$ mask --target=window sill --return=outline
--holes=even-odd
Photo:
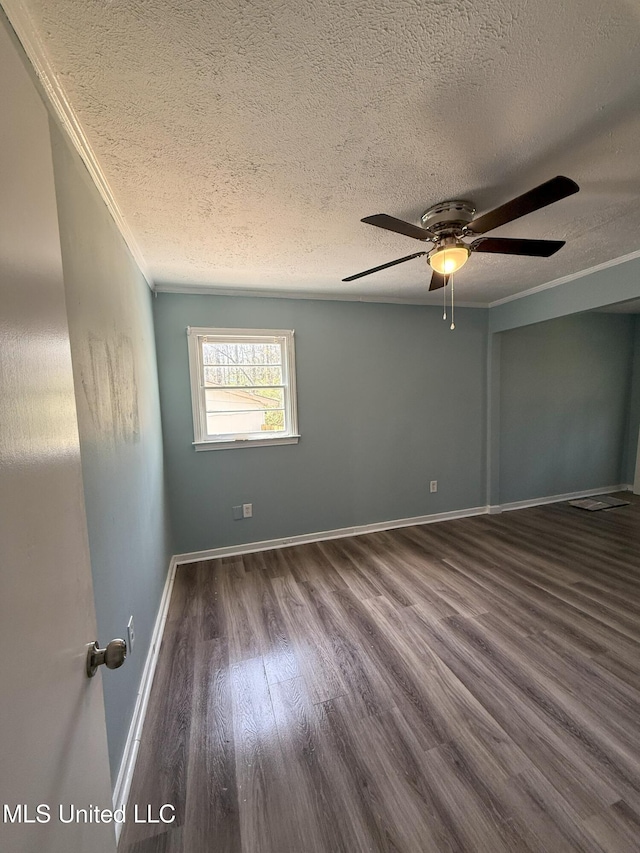
[[[286,435],[288,436],[279,437],[251,439],[238,439],[227,441],[210,441],[192,442],[196,451],[203,451],[229,449],[234,449],[250,447],[262,447],[276,445],[297,444],[300,437],[299,435]]]

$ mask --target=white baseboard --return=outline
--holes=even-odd
[[[506,503],[489,507],[489,513],[495,513],[533,507],[552,503],[561,502],[614,492],[621,491],[628,491],[632,488],[627,484],[619,484],[609,486],[544,497],[521,501],[511,502]]]
[[[136,761],[151,688],[153,681],[165,624],[177,565],[176,558],[172,557],[169,567],[141,679],[131,722],[113,794],[113,803],[114,809],[126,807]],[[119,839],[122,823],[115,823],[116,843]]]
[[[611,486],[496,505],[471,507],[466,509],[336,529],[286,537],[203,550],[174,555],[173,560],[176,565],[233,556],[333,539],[360,535],[375,532],[487,514],[492,514],[569,500],[617,491],[632,491],[632,486],[628,484],[616,484]]]
[[[332,539],[359,535],[404,527],[431,523],[480,515],[487,512],[487,506],[479,506],[466,509],[375,523],[274,539],[229,546],[181,554],[174,556],[175,563],[179,564],[239,555],[260,551],[269,550]]]

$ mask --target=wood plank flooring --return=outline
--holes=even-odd
[[[182,566],[178,570],[120,845],[121,853],[458,853],[550,852],[628,853],[640,851],[640,498],[629,506],[590,514],[563,504],[410,528]],[[143,814],[168,802],[177,808],[173,825],[132,823],[134,802]]]

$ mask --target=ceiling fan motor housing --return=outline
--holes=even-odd
[[[473,203],[463,200],[443,201],[429,208],[421,217],[422,227],[383,213],[363,217],[362,222],[421,241],[433,244],[433,250],[426,252],[418,252],[386,263],[344,279],[350,281],[397,265],[426,254],[433,271],[429,290],[444,287],[453,274],[465,264],[471,252],[481,252],[524,256],[537,258],[550,257],[565,245],[565,241],[482,237],[468,244],[464,242],[465,238],[485,233],[565,198],[579,191],[578,183],[561,174],[476,218]]]
[[[425,211],[421,217],[422,226],[426,229],[435,233],[441,232],[462,233],[463,229],[473,218],[476,210],[472,203],[462,200],[452,200],[438,203]]]

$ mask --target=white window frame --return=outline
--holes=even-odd
[[[294,330],[276,330],[189,327],[187,329],[194,437],[193,445],[196,451],[277,445],[278,444],[297,444],[300,437],[298,432],[297,403],[295,372]],[[270,432],[247,433],[217,438],[208,436],[206,425],[206,410],[202,345],[205,338],[217,338],[222,342],[244,342],[279,343],[283,349],[282,369],[283,375],[285,422],[286,430],[275,434]]]

